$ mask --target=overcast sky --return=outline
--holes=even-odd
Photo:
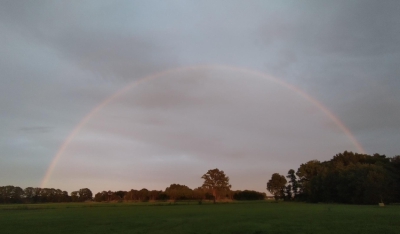
[[[265,185],[275,171],[286,175],[288,170],[312,159],[326,160],[343,151],[361,152],[356,145],[329,115],[302,94],[306,93],[329,109],[350,131],[368,154],[378,153],[393,156],[400,155],[400,1],[221,1],[16,1],[1,0],[0,9],[0,185],[39,186],[47,170],[62,144],[84,117],[115,92],[144,77],[178,67],[194,67],[164,74],[133,87],[114,99],[93,115],[74,137],[63,152],[45,186],[71,191],[86,187],[95,192],[103,190],[164,189],[172,183],[180,183],[195,188],[202,185],[201,176],[210,169],[219,168],[229,176],[233,189],[250,189],[265,192]],[[251,72],[225,67],[237,67],[266,74],[261,76]],[[287,85],[268,79],[267,75],[273,77]]]

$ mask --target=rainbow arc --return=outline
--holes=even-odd
[[[365,150],[352,133],[342,122],[339,118],[332,113],[329,109],[320,102],[299,88],[295,86],[264,73],[246,68],[218,65],[201,65],[197,66],[193,66],[170,69],[144,77],[136,81],[130,83],[105,99],[82,118],[70,133],[61,145],[52,160],[43,178],[40,186],[45,188],[58,162],[68,147],[75,137],[86,124],[102,109],[123,95],[131,90],[131,89],[151,80],[158,79],[168,75],[175,74],[182,72],[199,71],[214,69],[241,73],[258,77],[265,79],[280,85],[296,93],[315,106],[334,122],[337,127],[346,134],[346,135],[359,152],[365,153]]]

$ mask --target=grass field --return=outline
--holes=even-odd
[[[215,204],[179,203],[175,204],[163,203],[81,203],[59,204],[17,205],[0,205],[0,233],[11,234],[25,233],[58,234],[66,233],[71,234],[83,233],[87,234],[116,233],[249,233],[335,233],[400,233],[400,206],[396,205],[383,207],[329,204],[283,203],[263,202],[237,202],[238,203]]]

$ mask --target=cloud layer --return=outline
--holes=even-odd
[[[177,1],[113,1],[54,2],[50,1],[1,1],[0,6],[0,121],[2,129],[0,136],[0,185],[38,186],[47,168],[62,142],[85,115],[107,97],[128,84],[148,75],[168,69],[203,64],[219,64],[249,68],[271,75],[300,88],[319,100],[341,119],[370,154],[377,152],[391,156],[399,154],[400,110],[400,69],[398,65],[400,58],[400,4],[395,1],[337,1],[333,2],[297,1],[205,1],[199,2]],[[200,186],[200,176],[209,169],[219,167],[229,173],[234,188],[249,188],[263,191],[265,183],[273,172],[285,173],[302,162],[313,159],[326,159],[344,150],[355,150],[347,137],[320,110],[292,92],[271,82],[234,72],[211,69],[165,77],[143,84],[111,103],[93,118],[75,138],[57,168],[49,186],[72,190],[80,186],[91,186],[95,189],[129,189],[138,186],[161,189],[172,183],[184,183],[191,187]]]

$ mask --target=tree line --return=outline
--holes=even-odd
[[[131,189],[130,191],[102,191],[94,195],[90,189],[86,188],[71,192],[69,195],[67,191],[51,188],[38,188],[28,187],[24,189],[13,186],[0,186],[0,203],[43,203],[50,202],[54,203],[61,202],[82,202],[89,201],[104,202],[127,201],[140,201],[144,202],[148,201],[187,200],[212,200],[214,201],[223,199],[246,200],[262,200],[266,197],[265,193],[247,190],[243,191],[232,191],[229,182],[229,177],[222,171],[216,168],[209,171],[202,176],[204,182],[202,186],[192,189],[185,185],[176,184],[172,184],[164,190],[149,190],[144,188],[140,190]]]
[[[345,151],[334,156],[331,160],[325,161],[312,160],[300,165],[297,171],[290,169],[287,175],[273,174],[267,184],[267,189],[277,200],[282,199],[288,201],[325,202],[357,204],[368,204],[400,202],[400,156],[390,157],[377,154],[371,155],[361,154]],[[254,191],[232,191],[228,176],[222,171],[216,168],[208,171],[201,177],[204,181],[202,186],[192,189],[185,185],[172,184],[164,190],[150,190],[146,189],[125,191],[103,191],[93,195],[90,189],[85,188],[69,193],[60,189],[48,188],[37,188],[29,187],[24,189],[12,186],[0,186],[0,203],[33,203],[56,202],[75,202],[94,201],[99,202],[122,201],[148,201],[153,200],[158,201],[175,200],[214,200],[228,199],[237,200],[264,200],[267,194]]]
[[[400,202],[400,156],[390,157],[383,155],[375,154],[373,155],[361,154],[345,151],[345,152],[337,154],[329,161],[324,161],[312,160],[302,164],[296,171],[291,168],[286,176],[274,173],[267,184],[267,190],[277,199],[297,201],[318,202],[326,202],[356,204],[368,204]]]
[[[28,187],[24,189],[17,186],[7,185],[9,186],[0,186],[0,203],[45,203],[50,202],[54,203],[63,202],[81,202],[92,199],[92,192],[87,188],[81,189],[77,191],[73,191],[70,196],[67,191],[63,191],[59,189],[49,188]]]

